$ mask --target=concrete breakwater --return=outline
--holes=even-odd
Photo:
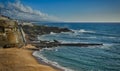
[[[74,46],[81,47],[85,46],[83,47],[94,46],[102,46],[104,44],[100,43],[62,43],[56,41],[52,42],[43,42],[45,43],[41,42],[43,43],[37,42],[31,42],[29,43],[39,48],[43,48],[47,47],[48,48],[60,46]]]

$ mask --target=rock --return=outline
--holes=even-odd
[[[55,33],[68,32],[73,32],[67,28],[51,27],[45,26],[35,25],[31,26],[27,25],[22,25],[23,29],[28,36],[28,40],[32,40],[32,42],[35,38],[36,40],[38,35],[50,34],[51,32]]]

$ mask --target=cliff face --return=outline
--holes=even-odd
[[[73,32],[67,28],[51,27],[45,26],[35,25],[31,26],[25,25],[23,25],[23,29],[28,36],[28,40],[38,40],[36,39],[37,35],[50,34],[51,32],[55,33],[68,32]]]
[[[15,46],[19,47],[23,45],[24,45],[23,38],[21,38],[21,34],[22,35],[19,30],[20,30],[17,22],[7,17],[1,16],[0,17],[0,47],[17,47]]]

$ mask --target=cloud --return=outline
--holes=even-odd
[[[14,2],[7,2],[7,4],[0,3],[0,10],[1,14],[8,16],[14,19],[26,20],[39,21],[46,21],[57,20],[57,18],[53,16],[50,16],[46,14],[41,12],[42,11],[32,9],[30,6],[24,5],[19,1],[21,0],[18,0]]]

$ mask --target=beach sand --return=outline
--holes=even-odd
[[[32,49],[34,49],[34,47],[30,48],[29,47],[31,46],[27,46],[23,48],[8,48],[6,49],[0,48],[0,71],[57,71],[59,70],[55,69],[54,68],[47,65],[39,64],[36,59],[32,56],[32,51],[33,53]],[[27,50],[30,49],[32,50]]]

